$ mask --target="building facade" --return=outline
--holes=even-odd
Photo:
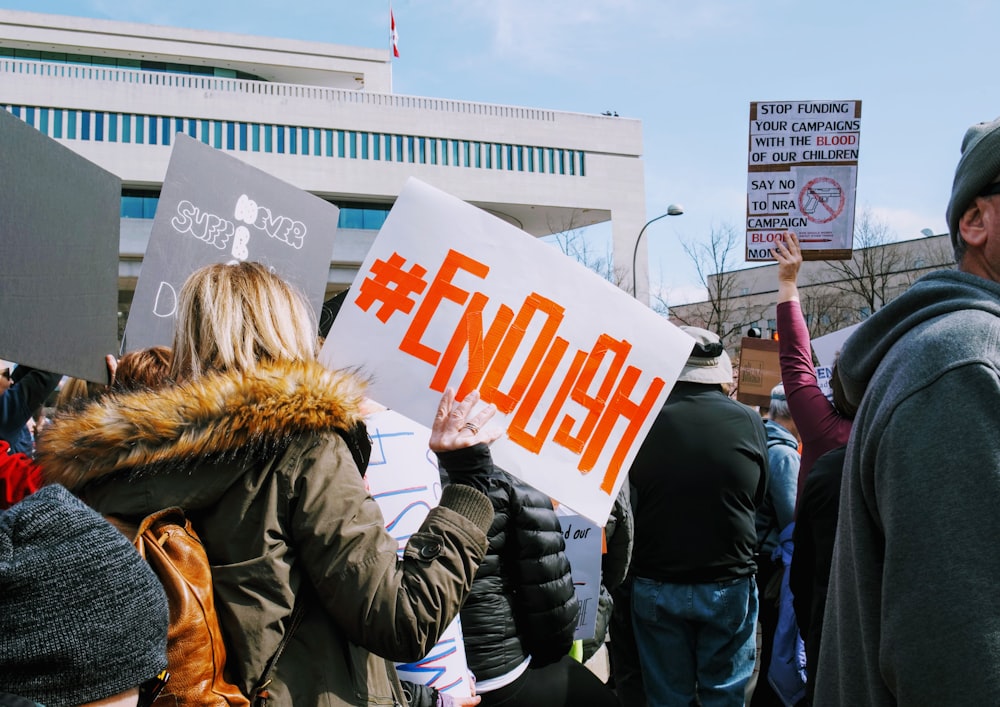
[[[611,221],[614,264],[631,275],[633,246],[645,218],[641,122],[632,119],[393,94],[390,51],[4,10],[0,10],[0,107],[121,178],[123,188],[119,267],[119,304],[124,316],[132,297],[175,134],[184,133],[342,207],[327,286],[328,295],[348,287],[406,178],[414,177],[484,209],[537,237]],[[640,246],[636,269],[639,298],[647,300],[648,268],[644,244]]]
[[[816,338],[862,321],[903,292],[921,276],[932,271],[955,267],[949,234],[855,248],[849,261],[807,261],[802,264],[798,280],[801,307],[812,337]],[[776,310],[778,267],[776,263],[708,276],[708,300],[670,307],[669,318],[673,323],[705,327],[720,334],[730,351],[738,351],[741,340],[752,326],[757,328],[764,339],[776,336]]]

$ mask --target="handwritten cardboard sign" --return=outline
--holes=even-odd
[[[405,186],[372,247],[325,342],[320,360],[332,368],[360,368],[374,376],[372,396],[408,417],[430,425],[444,388],[454,386],[461,397],[478,388],[485,402],[495,404],[499,412],[493,423],[505,428],[505,435],[492,447],[495,460],[505,470],[603,526],[629,466],[691,350],[691,338],[652,311],[563,254],[488,213],[411,178]]]
[[[171,344],[178,292],[187,276],[201,266],[215,263],[255,261],[266,265],[305,294],[319,316],[327,281],[339,211],[331,204],[186,135],[177,134],[126,327],[124,350]]]
[[[368,416],[366,425],[374,447],[365,479],[370,492],[382,511],[388,532],[397,540],[399,556],[403,554],[407,541],[420,527],[429,512],[440,501],[441,487],[436,457],[428,449],[430,430],[388,409]],[[456,616],[429,654],[416,663],[396,664],[400,679],[427,685],[454,696],[470,696],[471,688],[461,628],[460,618]]]
[[[108,382],[105,355],[117,352],[118,259],[121,187],[120,178],[104,170],[0,108],[0,241],[3,245],[0,262],[0,352],[8,360],[97,382]]]
[[[779,355],[779,342],[768,339],[744,337],[742,340],[737,390],[737,400],[745,404],[767,407],[770,403],[770,396],[772,388],[781,382]]]
[[[768,261],[773,259],[769,249],[789,231],[797,233],[804,260],[849,259],[852,252],[861,120],[861,100],[822,100],[818,101],[774,101],[752,102],[750,106],[746,235],[746,261]]]
[[[580,608],[577,625],[574,635],[575,640],[594,638],[601,580],[602,528],[561,505],[556,510],[563,532],[565,544],[565,553],[570,562],[574,587]]]

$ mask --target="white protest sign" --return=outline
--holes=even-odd
[[[797,101],[753,102],[750,107],[749,152],[746,239],[746,261],[771,261],[770,248],[789,231],[795,232],[802,246],[803,257],[808,260],[850,258],[852,247],[861,117],[861,101]]]
[[[370,395],[406,416],[430,425],[445,387],[456,387],[460,398],[475,389],[500,411],[492,423],[506,432],[493,446],[494,461],[508,472],[603,526],[633,459],[692,349],[692,339],[648,308],[565,255],[486,212],[411,178],[404,188],[373,245],[326,340],[320,359],[331,368],[358,368],[374,377]]]
[[[126,326],[124,349],[129,351],[156,345],[171,345],[178,292],[189,274],[201,266],[217,263],[252,261],[263,263],[306,295],[318,317],[321,311],[339,213],[338,207],[218,150],[182,134],[177,134]]]
[[[596,620],[601,581],[602,541],[603,529],[585,518],[561,505],[556,509],[565,539],[565,553],[570,562],[574,588],[580,609],[574,640],[594,638],[596,628]]]
[[[382,510],[387,530],[397,541],[399,556],[403,554],[407,541],[420,527],[431,508],[437,505],[441,495],[441,487],[436,458],[428,449],[430,430],[390,410],[385,410],[366,417],[366,424],[373,446],[372,453],[365,479],[370,493]],[[471,696],[471,688],[459,616],[455,617],[443,633],[434,648],[421,661],[396,665],[400,678],[410,682],[429,685],[441,692],[456,696]]]
[[[860,324],[858,323],[817,338],[812,341],[812,347],[819,362],[817,369],[818,384],[824,394],[828,399],[832,399],[832,390],[830,381],[832,374],[832,368],[840,351],[849,337]]]

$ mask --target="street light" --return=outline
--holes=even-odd
[[[667,208],[667,212],[646,222],[640,231],[635,243],[633,256],[632,277],[632,296],[637,298],[636,272],[637,254],[639,245],[642,237],[647,227],[654,222],[659,220],[667,216],[675,216],[683,214],[684,210],[682,206],[677,204],[670,204]]]

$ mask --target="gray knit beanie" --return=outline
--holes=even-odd
[[[168,605],[163,589],[154,572],[122,533],[60,485],[46,486],[0,514],[0,690],[25,697],[51,707],[67,707],[107,698],[136,687],[166,668]]]
[[[1000,175],[1000,117],[990,122],[985,122],[974,125],[968,129],[963,139],[960,159],[956,168],[951,198],[947,207],[946,216],[952,243],[957,252],[961,250],[959,246],[959,221],[974,199],[978,195]]]

